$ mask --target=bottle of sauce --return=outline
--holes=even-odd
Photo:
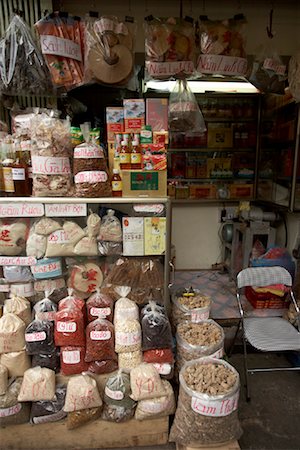
[[[29,160],[30,156],[27,151],[22,149],[20,141],[15,140],[15,162],[12,168],[13,178],[15,189],[15,196],[31,196],[32,179],[29,178]]]
[[[130,170],[131,168],[131,156],[129,147],[126,141],[122,141],[121,144],[121,148],[119,157],[120,165],[120,169],[123,170]]]
[[[131,169],[140,170],[142,167],[142,158],[141,149],[139,144],[138,141],[133,141],[132,143],[132,147],[130,157],[131,165]]]
[[[112,187],[112,196],[115,197],[122,197],[122,181],[119,170],[117,169],[113,169],[113,175],[111,183]]]

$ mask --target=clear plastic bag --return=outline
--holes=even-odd
[[[44,94],[51,91],[51,84],[48,70],[44,59],[28,25],[22,19],[19,15],[14,15],[0,42],[1,53],[0,60],[0,90],[6,94],[21,95],[33,95]]]
[[[29,369],[25,372],[23,377],[22,384],[18,397],[18,401],[22,402],[27,401],[52,400],[51,401],[55,399],[55,372],[50,369],[46,368],[41,368],[40,366],[36,366],[36,367]]]
[[[107,320],[112,322],[113,314],[113,300],[99,290],[90,296],[86,302],[87,313],[88,323],[98,318],[103,318]]]
[[[97,214],[93,213],[88,216],[86,230],[87,236],[84,237],[75,245],[74,252],[76,255],[87,256],[97,256],[98,252],[96,237],[99,232],[101,221],[100,217]]]
[[[88,362],[102,360],[116,359],[116,355],[114,349],[114,335],[115,337],[114,327],[111,322],[105,319],[99,318],[91,322],[90,322],[86,328],[86,350],[85,361]]]
[[[66,402],[65,400],[64,411],[69,412],[84,410],[88,408],[102,407],[102,402],[97,386],[95,379],[90,376],[86,374],[81,375],[77,375],[69,379],[67,387]]]
[[[116,353],[124,353],[131,352],[140,351],[142,346],[142,339],[141,326],[139,320],[126,318],[118,319],[115,325],[115,349]]]
[[[239,439],[242,433],[238,418],[238,403],[240,384],[238,372],[229,364],[224,361],[211,358],[201,358],[185,364],[180,373],[180,388],[178,404],[174,421],[170,434],[170,441],[179,444],[187,446],[208,445],[218,444],[234,440]],[[226,408],[223,407],[225,402]]]
[[[18,296],[14,294],[10,294],[10,298],[5,300],[3,310],[3,314],[12,313],[16,315],[27,325],[31,322],[31,305],[29,301],[24,297]]]
[[[98,242],[98,250],[100,255],[103,256],[107,256],[120,255],[123,253],[123,249],[122,242],[100,241],[102,242]]]
[[[88,364],[88,372],[94,373],[99,375],[102,374],[110,373],[116,371],[118,368],[118,362],[115,358],[110,360],[105,360],[93,361]]]
[[[43,320],[33,320],[28,326],[25,331],[26,350],[30,355],[39,354],[48,354],[54,352],[55,348],[54,341],[54,326],[52,322]]]
[[[57,306],[54,302],[49,299],[49,295],[51,295],[51,292],[45,292],[45,298],[37,302],[33,307],[34,319],[40,320],[53,321],[55,320],[55,314],[57,310]]]
[[[158,309],[155,302],[150,302],[150,309],[145,309],[145,312],[141,322],[142,328],[143,344],[142,342],[143,351],[148,350],[157,349],[172,348],[173,341],[170,323],[168,318],[162,311],[160,307]]]
[[[168,115],[169,119],[169,129],[176,132],[181,131],[205,132],[207,128],[206,127],[203,116],[195,96],[189,87],[186,80],[179,79],[176,82],[174,89],[170,94]]]
[[[138,351],[131,352],[121,353],[118,354],[118,367],[126,372],[129,372],[134,368],[140,365],[143,361],[143,355],[142,351],[138,350]]]
[[[132,369],[130,373],[131,388],[132,392],[131,398],[137,401],[145,399],[160,397],[165,395],[165,389],[163,385],[162,381],[158,372],[152,364],[143,363],[136,367]]]
[[[19,317],[12,313],[7,313],[0,318],[0,354],[3,353],[17,352],[25,349],[25,337],[24,337],[26,325]]]
[[[67,376],[81,373],[86,371],[88,367],[87,363],[84,361],[85,353],[85,347],[73,346],[69,346],[65,347],[60,347],[60,359],[61,373]]]
[[[66,387],[57,385],[55,392],[55,400],[49,401],[41,401],[33,402],[31,407],[30,422],[33,424],[38,424],[50,422],[55,422],[61,420],[67,416],[67,413],[64,412],[63,409],[66,393]]]
[[[102,219],[102,220],[98,237],[99,242],[100,241],[104,241],[121,242],[122,240],[122,229],[120,220],[115,216],[115,211],[111,209],[107,209],[107,213]]]
[[[71,345],[78,346],[85,346],[84,318],[81,310],[74,306],[70,306],[60,310],[56,313],[55,322],[55,333],[54,331],[55,345],[58,346],[67,346]]]
[[[115,303],[114,322],[115,326],[119,321],[126,320],[139,320],[139,310],[137,305],[133,301],[128,299],[127,297],[129,294],[131,289],[128,287],[120,287],[117,291],[119,298]]]
[[[34,354],[32,357],[32,367],[34,367],[38,366],[47,368],[52,370],[56,373],[58,373],[60,369],[60,352],[58,347],[55,347],[53,351],[52,351],[47,354]]]
[[[164,396],[151,399],[139,400],[135,413],[135,419],[140,420],[146,420],[158,418],[168,416],[174,414],[176,409],[176,405],[174,393],[173,389],[171,385],[166,379],[162,381],[165,390],[165,394]]]
[[[0,363],[0,395],[4,395],[6,393],[8,386],[8,372],[7,367]]]
[[[35,232],[35,225],[33,225],[30,230],[26,245],[26,252],[27,256],[32,256],[37,258],[38,259],[44,258],[46,251],[47,244],[47,240],[46,236],[39,234]]]
[[[197,322],[208,319],[209,317],[211,305],[211,298],[208,296],[202,294],[199,290],[195,289],[184,289],[178,291],[171,296],[172,302],[172,324],[175,330],[177,325],[181,323],[186,321]]]
[[[13,266],[3,266],[3,274],[5,279],[10,283],[25,283],[33,280],[32,274],[29,267],[27,266],[15,266],[11,265]]]
[[[103,400],[106,405],[112,405],[126,408],[127,409],[131,409],[135,406],[135,402],[130,396],[131,394],[130,377],[128,374],[123,372],[120,368],[117,373],[110,376],[107,380],[105,386],[104,392],[104,396]]]
[[[5,394],[0,396],[0,427],[4,427],[10,425],[22,424],[29,422],[30,414],[30,403],[18,403],[18,397],[22,382],[22,378],[18,378],[16,379],[11,379],[7,390]]]

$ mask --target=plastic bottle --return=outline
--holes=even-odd
[[[113,175],[111,183],[112,187],[112,196],[115,197],[122,197],[122,180],[118,169],[113,169]]]
[[[132,146],[131,155],[130,153],[131,169],[133,169],[138,170],[142,168],[142,158],[141,149],[139,145],[138,141],[133,141]]]
[[[119,157],[120,165],[120,169],[123,170],[127,170],[131,169],[131,157],[130,150],[126,142],[127,141],[122,141],[121,144],[121,148]]]
[[[13,177],[15,188],[15,196],[30,196],[32,192],[32,180],[29,176],[29,166],[31,166],[30,159],[30,152],[23,150],[21,146],[21,142],[15,140],[15,160],[14,164],[12,168]]]

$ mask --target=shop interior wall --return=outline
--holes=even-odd
[[[300,50],[300,3],[296,0],[279,0],[272,2],[268,0],[237,1],[197,0],[183,0],[183,14],[189,15],[196,18],[201,14],[205,14],[214,19],[230,17],[235,14],[243,12],[248,19],[247,34],[247,53],[255,56],[260,45],[268,41],[266,27],[269,23],[269,10],[274,7],[273,26],[274,36],[272,43],[280,55],[291,55]],[[197,205],[185,206],[176,205],[173,210],[172,242],[176,250],[176,269],[209,269],[211,265],[222,260],[221,243],[219,236],[220,224],[220,206]],[[143,21],[144,17],[150,14],[161,17],[179,14],[179,0],[120,0],[82,2],[82,0],[60,0],[53,2],[55,9],[67,10],[71,13],[83,16],[88,10],[97,11],[101,14],[113,14],[123,17],[127,15],[134,15],[137,27],[136,52],[141,56],[144,51],[144,38]],[[290,238],[287,246],[293,247],[293,236],[297,227],[297,220],[291,215],[286,218]],[[277,234],[279,242],[284,241],[284,229],[280,227]]]

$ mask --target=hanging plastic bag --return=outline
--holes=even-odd
[[[282,61],[279,55],[273,45],[271,39],[268,39],[267,43],[262,47],[255,57],[252,68],[251,73],[249,77],[249,81],[261,91],[265,93],[284,94],[286,75],[286,65]]]
[[[0,90],[6,94],[21,95],[33,95],[44,94],[51,91],[51,84],[48,70],[44,59],[28,25],[22,19],[19,15],[14,15],[3,37],[0,41]]]
[[[200,109],[194,94],[193,94],[188,85],[186,80],[179,79],[176,82],[174,89],[170,94],[169,105],[169,110],[168,114],[169,118],[169,127],[170,131],[195,132],[206,132],[206,126]]]

